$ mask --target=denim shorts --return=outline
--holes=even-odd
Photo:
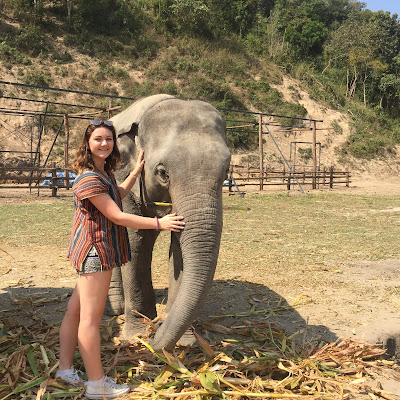
[[[82,270],[78,271],[78,274],[86,274],[91,273],[98,272],[103,270],[100,259],[96,250],[94,246],[93,246],[88,253],[83,263],[82,264]]]

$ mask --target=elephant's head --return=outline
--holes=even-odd
[[[152,343],[156,350],[173,347],[197,316],[209,290],[213,279],[218,256],[222,227],[222,187],[230,161],[230,153],[226,143],[225,132],[225,123],[219,112],[209,104],[201,101],[182,100],[166,95],[158,95],[149,97],[134,104],[124,112],[113,118],[119,137],[119,145],[123,160],[123,166],[128,170],[134,165],[138,151],[143,148],[145,152],[145,164],[141,179],[134,187],[134,192],[146,206],[151,217],[154,212],[161,216],[170,210],[154,207],[154,202],[173,202],[172,210],[185,218],[185,228],[180,234],[172,233],[172,240],[180,248],[173,257],[182,259],[172,273],[179,276],[179,286],[169,293],[168,308],[168,315],[157,332]]]

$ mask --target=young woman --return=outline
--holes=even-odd
[[[59,367],[56,376],[71,384],[85,383],[85,396],[90,399],[112,399],[130,391],[129,385],[119,385],[112,379],[105,376],[101,362],[99,329],[109,288],[112,270],[121,266],[130,259],[130,250],[126,228],[168,230],[178,232],[184,228],[183,217],[171,214],[159,219],[123,213],[121,200],[129,193],[144,165],[144,151],[140,153],[135,167],[125,181],[118,185],[115,180],[113,172],[117,166],[120,156],[116,143],[116,133],[111,121],[97,121],[93,120],[87,128],[73,165],[78,174],[73,186],[75,212],[68,256],[78,273],[78,280],[74,291],[69,301],[66,313],[60,329],[60,354]],[[84,382],[73,367],[73,359],[77,343],[84,363],[88,381]]]

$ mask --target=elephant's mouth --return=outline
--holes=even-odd
[[[149,214],[159,215],[163,215],[167,214],[171,212],[173,206],[172,202],[159,199],[157,200],[149,200],[145,186],[144,170],[143,169],[139,177],[139,194],[140,202],[145,209],[146,209]]]

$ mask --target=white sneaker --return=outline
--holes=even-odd
[[[84,381],[77,373],[81,371],[78,371],[73,368],[66,370],[58,370],[55,375],[56,379],[59,378],[66,382],[67,383],[73,385],[78,385],[85,382]]]
[[[117,384],[115,380],[109,377],[105,376],[101,380],[93,382],[94,381],[89,381],[85,383],[86,389],[85,394],[86,398],[91,399],[100,399],[98,400],[108,399],[108,400],[116,398],[130,391],[130,387],[127,385],[121,385]]]

